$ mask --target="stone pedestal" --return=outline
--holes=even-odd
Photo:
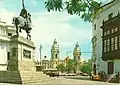
[[[36,70],[35,66],[36,67],[34,62],[32,61],[34,61],[35,53],[35,47],[33,42],[22,37],[13,36],[12,38],[11,36],[10,47],[10,52],[11,56],[10,54],[10,59],[8,63],[8,70],[11,71],[35,71]]]
[[[8,71],[0,71],[0,82],[18,83],[23,83],[21,84],[28,83],[34,83],[43,81],[50,80],[49,76],[46,75],[41,72],[36,72],[36,64],[34,63],[35,51],[35,47],[33,42],[22,37],[13,36],[12,38],[11,36],[10,45],[10,60],[8,62]]]

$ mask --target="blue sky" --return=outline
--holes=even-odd
[[[92,26],[91,24],[80,19],[80,17],[76,15],[68,15],[65,11],[63,12],[47,12],[45,8],[44,7],[44,1],[46,0],[25,0],[25,4],[27,9],[31,14],[32,16],[33,28],[31,33],[32,37],[33,42],[34,41],[36,48],[36,56],[38,59],[39,55],[39,47],[41,43],[43,48],[42,51],[42,56],[46,56],[45,55],[50,59],[51,55],[50,51],[54,40],[56,38],[60,47],[60,58],[63,59],[65,58],[67,54],[65,53],[68,51],[73,51],[76,43],[77,42],[79,43],[81,51],[84,52],[92,52],[92,46],[91,42],[92,34]],[[22,8],[21,1],[23,0],[0,0],[0,17],[2,20],[7,22],[7,24],[11,24],[12,22],[12,17],[15,16],[19,15],[20,11]],[[92,54],[90,54],[82,53],[81,57],[85,60],[89,59],[90,58]],[[72,57],[72,53],[68,53],[68,55]]]

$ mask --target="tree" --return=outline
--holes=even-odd
[[[56,11],[62,11],[66,10],[68,13],[69,14],[73,15],[74,14],[78,15],[85,21],[90,21],[88,22],[92,21],[92,20],[95,16],[95,15],[99,9],[100,9],[116,1],[117,0],[114,0],[102,6],[102,2],[97,2],[97,0],[47,0],[45,3],[45,7],[50,13],[51,10]]]
[[[66,71],[69,73],[72,72],[76,72],[77,66],[78,66],[78,62],[75,60],[70,59],[67,63],[66,67]]]
[[[87,63],[82,65],[80,68],[81,71],[86,73],[90,73],[92,70],[92,59],[89,59]]]
[[[65,68],[64,64],[59,64],[58,66],[57,64],[57,68],[56,66],[57,70],[58,70],[62,72],[66,71],[65,70]]]

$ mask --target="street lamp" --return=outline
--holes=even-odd
[[[41,64],[41,55],[42,45],[40,43],[40,49],[39,47],[40,55],[40,66]]]

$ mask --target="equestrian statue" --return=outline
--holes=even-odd
[[[21,29],[25,30],[27,34],[27,39],[31,40],[31,36],[30,34],[32,27],[31,23],[32,25],[31,19],[31,15],[25,8],[24,4],[24,0],[23,1],[23,7],[21,11],[19,16],[15,17],[13,17],[13,20],[12,24],[14,24],[16,28],[16,32],[17,36],[19,36],[19,32],[22,32]],[[19,30],[19,31],[18,32],[18,30]]]

